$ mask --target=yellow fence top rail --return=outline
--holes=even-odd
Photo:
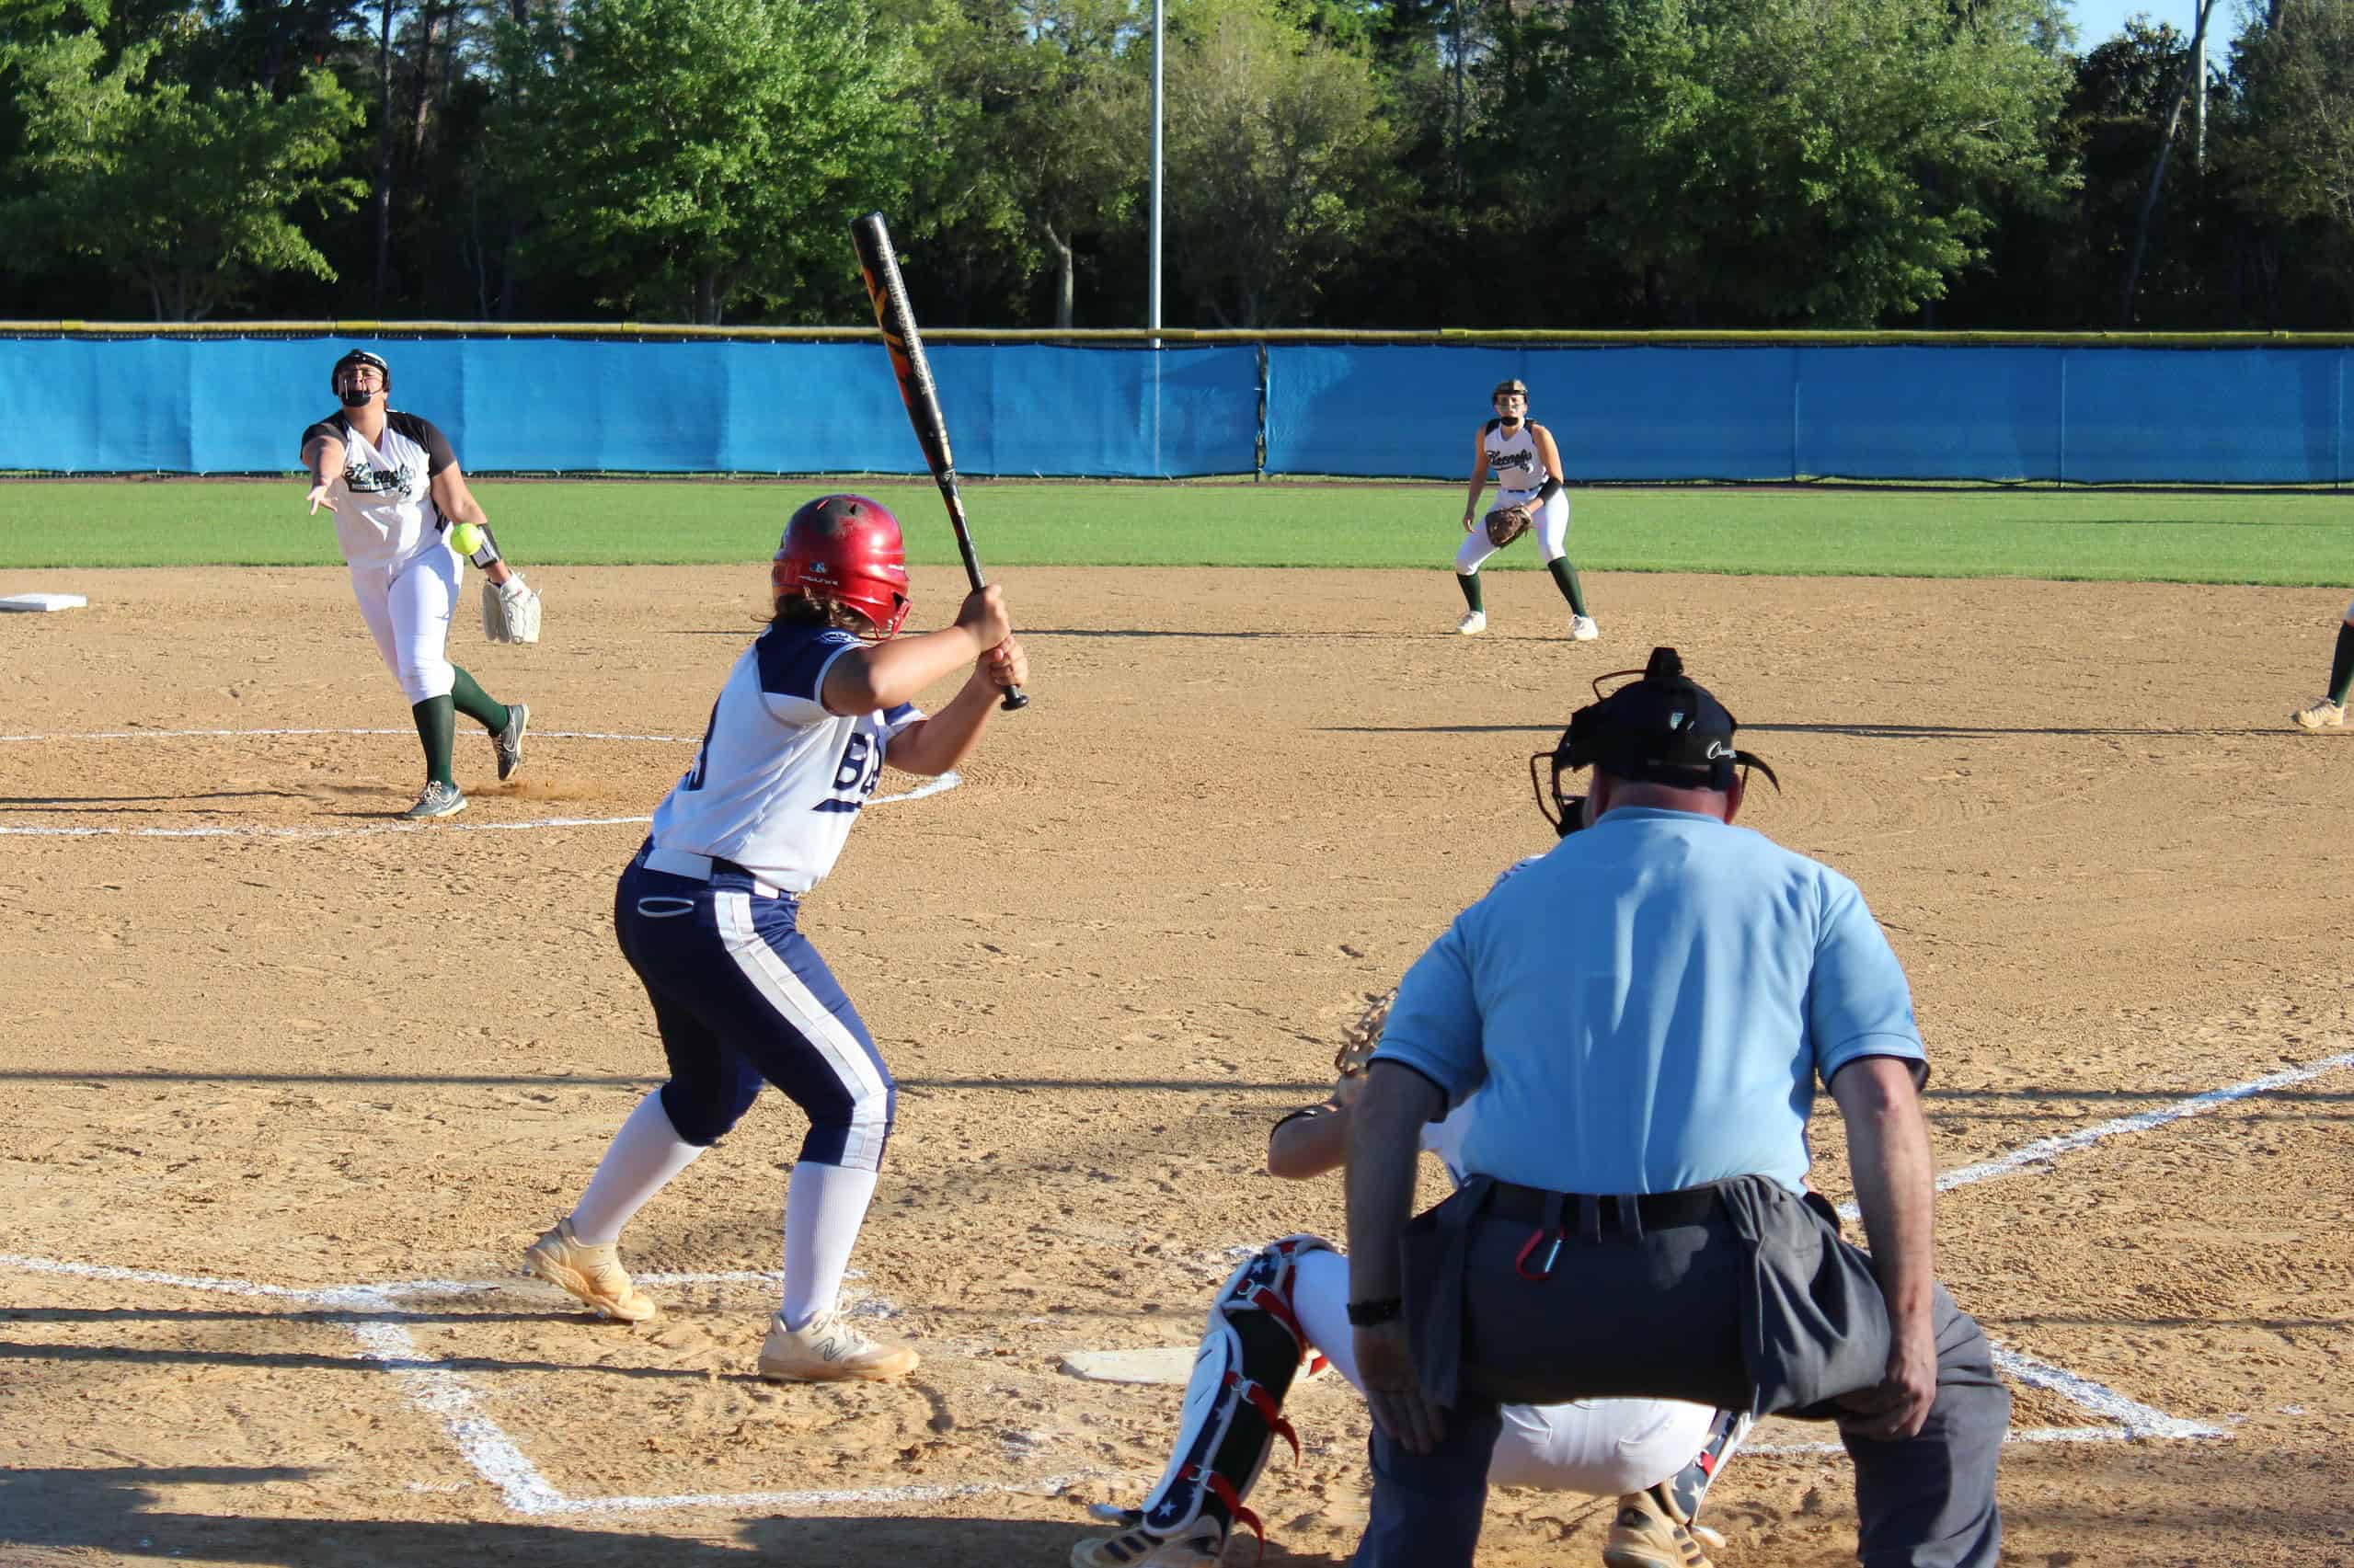
[[[1809,331],[1578,331],[1545,329],[1497,330],[1030,328],[926,327],[926,340],[953,343],[1132,346],[1155,341],[1178,347],[1315,343],[1499,348],[1550,347],[2055,347],[2140,349],[2338,349],[2354,347],[2354,333],[2215,332]],[[178,323],[0,320],[0,337],[69,337],[98,340],[134,338],[514,338],[663,341],[874,342],[880,337],[873,326],[707,326],[650,323],[544,323],[341,320]]]

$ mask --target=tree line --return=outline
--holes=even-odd
[[[1173,327],[2334,329],[2354,328],[2354,0],[2203,0],[2198,40],[2137,17],[2113,39],[2079,40],[2056,0],[1166,0],[1163,324]],[[844,228],[863,210],[890,213],[921,310],[937,326],[1132,327],[1146,324],[1152,0],[0,0],[0,318],[197,321],[339,318],[852,326],[867,319]]]

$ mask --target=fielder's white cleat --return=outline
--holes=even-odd
[[[2311,732],[2325,727],[2341,727],[2345,721],[2345,708],[2325,696],[2292,715],[2294,723]]]
[[[1677,1517],[1663,1483],[1639,1493],[1622,1495],[1602,1554],[1605,1568],[1711,1568],[1710,1562],[1694,1534]]]
[[[650,1321],[660,1313],[656,1302],[636,1288],[617,1260],[617,1243],[589,1244],[577,1240],[568,1216],[525,1250],[522,1262],[526,1272],[554,1285],[604,1316],[631,1323]]]
[[[811,1319],[798,1331],[787,1328],[781,1315],[773,1318],[759,1357],[759,1377],[772,1381],[811,1382],[854,1379],[891,1380],[907,1375],[918,1365],[918,1354],[910,1347],[872,1342],[831,1311]]]
[[[1483,611],[1468,611],[1460,619],[1456,628],[1457,635],[1478,635],[1486,630],[1487,619]]]
[[[1177,1538],[1163,1539],[1139,1528],[1128,1529],[1114,1537],[1084,1539],[1074,1547],[1070,1559],[1072,1568],[1215,1568],[1221,1560],[1224,1542],[1221,1528],[1214,1519],[1203,1518]]]
[[[1590,616],[1574,613],[1571,624],[1571,637],[1578,641],[1595,641],[1599,635],[1597,624]]]
[[[528,727],[529,712],[527,704],[519,702],[508,704],[508,724],[493,738],[497,765],[497,779],[505,783],[519,769],[522,757],[522,741]]]
[[[439,818],[455,815],[466,809],[468,802],[455,785],[434,781],[427,784],[416,803],[402,815],[406,819],[418,820]]]

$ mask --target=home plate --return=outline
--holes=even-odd
[[[52,592],[30,592],[0,597],[0,612],[54,612],[87,606],[86,597],[76,594]]]
[[[1197,1352],[1195,1347],[1161,1347],[1157,1348],[1081,1351],[1064,1354],[1059,1364],[1062,1370],[1085,1379],[1118,1383],[1183,1385],[1188,1381]]]

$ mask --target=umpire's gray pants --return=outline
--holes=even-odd
[[[1442,1440],[1432,1454],[1414,1456],[1376,1429],[1370,1442],[1374,1482],[1370,1522],[1353,1562],[1359,1568],[1469,1568],[1478,1537],[1499,1402],[1558,1401],[1592,1382],[1592,1394],[1650,1394],[1745,1408],[1757,1391],[1753,1367],[1744,1367],[1742,1282],[1751,1279],[1748,1252],[1724,1220],[1616,1242],[1565,1248],[1552,1279],[1535,1288],[1510,1274],[1527,1230],[1486,1218],[1472,1222],[1464,1264],[1464,1367]],[[1931,1307],[1938,1353],[1938,1391],[1922,1434],[1905,1442],[1876,1442],[1841,1436],[1855,1467],[1860,1561],[1867,1568],[1993,1568],[2001,1543],[1994,1476],[2011,1405],[1981,1329],[1939,1286]],[[1746,1310],[1768,1317],[1766,1343],[1801,1361],[1815,1348],[1807,1343],[1843,1325],[1751,1296]],[[1885,1366],[1885,1319],[1853,1324]],[[1479,1353],[1482,1345],[1516,1346],[1510,1370]],[[1825,1401],[1782,1413],[1807,1419],[1829,1419],[1834,1409]],[[1649,1316],[1632,1323],[1625,1310],[1639,1301]],[[1609,1333],[1595,1333],[1595,1318],[1612,1320]],[[1847,1250],[1824,1225],[1828,1247]]]

